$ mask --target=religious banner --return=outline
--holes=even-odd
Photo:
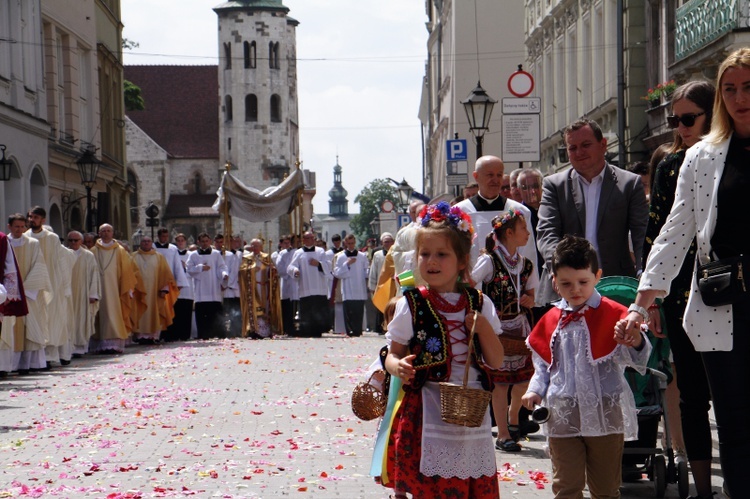
[[[217,199],[211,208],[220,213],[225,213],[228,204],[230,215],[252,222],[260,222],[271,221],[291,212],[297,204],[298,194],[304,187],[303,171],[299,168],[294,168],[290,175],[278,185],[269,187],[261,191],[252,187],[247,186],[229,173],[225,172],[220,186],[217,192]]]

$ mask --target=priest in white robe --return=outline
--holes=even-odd
[[[226,265],[220,252],[211,247],[211,237],[206,233],[202,233],[198,235],[199,249],[188,257],[187,264],[187,272],[194,280],[194,295],[195,313],[199,339],[206,339],[218,337],[222,338],[227,335],[223,321],[222,302],[222,288],[227,286],[229,276]]]
[[[50,282],[52,286],[52,298],[47,308],[47,312],[50,322],[48,326],[49,336],[45,351],[47,363],[69,364],[72,356],[72,344],[69,329],[69,315],[72,309],[72,299],[71,280],[74,257],[61,243],[58,235],[43,227],[46,220],[46,209],[35,205],[29,212],[27,221],[29,229],[25,234],[39,241],[49,275]]]
[[[21,374],[27,374],[32,370],[47,369],[47,361],[44,349],[49,340],[49,306],[52,299],[52,287],[40,243],[26,234],[26,219],[21,213],[9,216],[10,243],[18,262],[20,274],[23,283],[29,311],[25,317],[7,317],[3,323],[14,331],[14,362],[13,369]]]
[[[0,282],[5,292],[5,296],[0,303],[0,378],[4,377],[13,370],[15,354],[14,347],[14,332],[9,323],[3,327],[3,319],[11,316],[22,317],[28,314],[28,309],[19,270],[10,244],[10,240],[4,233],[0,232]]]
[[[345,237],[345,251],[337,254],[335,258],[335,266],[332,275],[339,280],[342,294],[345,329],[346,334],[351,337],[361,336],[363,327],[364,306],[367,299],[367,274],[369,263],[365,253],[357,250],[356,239],[352,233]]]
[[[300,307],[300,336],[313,337],[321,337],[323,333],[329,330],[330,324],[330,315],[328,303],[328,275],[330,275],[330,265],[323,249],[315,245],[315,233],[308,231],[302,237],[303,247],[296,251],[287,269],[287,274],[296,281],[299,287]]]
[[[101,280],[99,271],[94,254],[82,245],[83,235],[77,231],[70,231],[66,239],[67,245],[77,259],[72,270],[72,300],[73,312],[70,317],[69,329],[71,333],[73,348],[73,357],[78,357],[88,352],[90,339],[95,334],[95,322],[101,296]]]

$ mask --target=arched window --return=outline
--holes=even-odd
[[[134,172],[130,168],[127,172],[127,183],[131,186],[130,203],[131,223],[135,224],[139,222],[139,212],[138,189],[137,178]]]
[[[256,41],[249,42],[245,41],[243,45],[244,47],[244,67],[247,69],[252,68],[256,68]]]
[[[245,98],[245,121],[252,122],[256,122],[258,119],[258,103],[257,96],[253,94],[248,94]]]
[[[225,62],[225,69],[232,69],[232,59],[231,42],[227,42],[223,44],[224,48]]]
[[[273,94],[270,99],[271,109],[271,115],[270,113],[271,122],[275,122],[278,123],[282,121],[281,108],[281,99],[279,95]]]
[[[274,69],[274,42],[269,42],[269,50],[268,52],[269,68]]]
[[[280,69],[279,58],[279,50],[280,46],[278,41],[274,44],[273,53],[273,67],[276,69]]]
[[[232,121],[233,117],[232,101],[232,97],[230,95],[226,95],[228,96],[225,96],[225,121],[230,122]]]

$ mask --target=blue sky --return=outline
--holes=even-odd
[[[417,190],[421,190],[422,153],[418,113],[426,56],[426,15],[423,1],[383,0],[372,2],[345,0],[282,0],[290,10],[289,15],[300,22],[297,33],[298,79],[301,155],[305,168],[315,171],[317,176],[317,194],[313,202],[316,213],[328,213],[328,191],[332,185],[337,153],[343,170],[343,183],[348,192],[350,214],[359,212],[353,201],[359,191],[375,178],[391,177],[397,180],[404,178]],[[218,53],[217,17],[212,10],[221,1],[191,0],[124,0],[121,6],[125,37],[140,44],[137,49],[125,53],[125,64],[178,64],[193,65],[216,64]]]

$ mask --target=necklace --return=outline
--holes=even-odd
[[[430,289],[428,289],[428,299],[438,311],[448,313],[455,313],[466,309],[468,299],[467,301],[466,292],[460,292],[460,297],[457,303],[454,305],[440,295],[441,294]]]

